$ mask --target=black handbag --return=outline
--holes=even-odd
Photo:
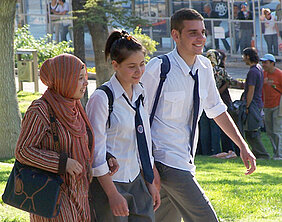
[[[61,198],[60,187],[63,182],[62,178],[57,174],[22,164],[16,160],[14,166],[10,175],[7,182],[5,190],[2,196],[3,202],[7,204],[25,211],[45,217],[50,218],[55,217],[59,214],[60,210]],[[56,149],[59,144],[56,127],[55,120],[55,116],[49,104],[47,103],[49,111],[52,132]]]

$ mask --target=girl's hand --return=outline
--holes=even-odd
[[[69,158],[67,159],[66,168],[66,172],[70,174],[71,176],[75,176],[80,174],[81,172],[82,174],[83,169],[82,165],[76,160]]]
[[[118,192],[111,193],[113,194],[108,195],[109,203],[112,210],[114,216],[129,216],[129,211],[126,199]]]
[[[112,176],[118,171],[119,167],[118,161],[114,158],[112,157],[108,159],[108,165],[110,170],[109,175]]]
[[[159,192],[154,184],[151,184],[146,182],[147,187],[152,197],[153,201],[153,207],[155,212],[159,207],[161,202],[160,197],[160,196]]]

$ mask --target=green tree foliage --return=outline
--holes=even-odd
[[[14,49],[16,54],[17,49],[21,48],[24,49],[35,49],[37,50],[39,67],[41,66],[43,62],[47,59],[63,53],[72,53],[74,49],[71,46],[71,41],[65,42],[67,41],[63,41],[58,43],[56,41],[52,40],[51,41],[52,37],[51,34],[46,34],[43,38],[37,39],[36,40],[32,34],[30,33],[28,25],[24,25],[22,28],[18,28],[15,33],[14,40]],[[25,58],[23,59],[28,59],[30,55],[26,55],[21,57]]]
[[[129,8],[124,7],[129,1],[124,1],[116,0],[118,1],[98,0],[86,0],[86,3],[84,5],[83,10],[78,10],[75,12],[76,16],[75,19],[79,20],[79,24],[87,24],[92,40],[93,47],[95,56],[95,62],[97,77],[96,75],[97,87],[109,79],[113,72],[111,66],[109,62],[105,61],[104,54],[104,50],[107,38],[109,34],[109,30],[113,28],[126,29],[132,29],[139,25],[145,25],[147,21],[138,17],[134,15],[134,12]]]
[[[156,47],[159,43],[156,41],[151,39],[148,35],[144,34],[142,34],[142,30],[141,28],[137,26],[132,34],[132,31],[130,34],[134,36],[146,49],[147,54],[145,58],[145,59],[147,63],[150,59],[150,56],[157,50]]]
[[[97,23],[102,25],[106,25],[115,28],[122,28],[120,27],[129,28],[134,28],[139,25],[143,25],[147,24],[147,21],[139,17],[134,15],[134,13],[127,7],[123,7],[129,3],[129,0],[118,0],[114,1],[100,0],[87,0],[84,6],[84,10],[76,11],[84,15],[79,19],[82,19],[84,24],[91,23]]]

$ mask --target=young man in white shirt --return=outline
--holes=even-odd
[[[193,125],[193,115],[195,99],[194,84],[196,82],[195,77],[198,76],[198,115],[194,123],[198,123],[201,114],[204,109],[209,118],[213,118],[216,122],[223,130],[238,146],[241,150],[241,157],[247,169],[246,175],[254,172],[256,168],[256,159],[248,147],[247,143],[243,139],[231,118],[226,111],[226,107],[220,98],[218,91],[215,84],[212,67],[210,61],[201,55],[206,41],[205,28],[202,16],[196,11],[192,9],[181,9],[174,14],[171,18],[171,35],[176,44],[176,48],[171,52],[167,54],[170,62],[170,70],[164,83],[154,118],[151,128],[152,134],[153,150],[157,168],[160,174],[161,190],[161,206],[156,212],[156,222],[181,222],[181,217],[186,221],[207,222],[218,221],[216,214],[211,205],[208,199],[194,177],[195,173],[194,157],[196,152],[198,137],[198,124]],[[160,79],[160,68],[162,60],[158,58],[154,58],[147,64],[146,69],[141,81],[143,83],[148,95],[152,95],[148,99],[148,105],[149,113],[151,113],[156,92]],[[196,126],[195,137],[191,133]]]

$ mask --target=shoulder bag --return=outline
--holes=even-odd
[[[25,211],[45,217],[50,218],[55,217],[59,214],[61,201],[60,194],[60,187],[63,181],[59,175],[57,174],[22,164],[16,160],[14,166],[7,182],[5,190],[2,196],[3,202],[7,204]],[[52,132],[56,150],[59,145],[56,126],[55,121],[55,116],[53,111],[47,102],[50,118]]]

